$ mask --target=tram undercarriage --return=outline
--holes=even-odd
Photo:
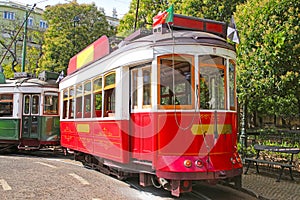
[[[144,187],[153,186],[156,188],[162,188],[166,190],[170,191],[173,196],[179,197],[181,193],[190,192],[192,191],[192,187],[193,183],[198,182],[193,180],[177,180],[161,178],[156,176],[155,172],[150,166],[140,165],[132,163],[130,165],[126,165],[118,163],[88,154],[80,152],[74,152],[74,159],[81,162],[84,167],[95,170],[107,175],[111,175],[115,177],[119,180],[125,180],[130,177],[135,177],[139,176],[139,184]],[[235,189],[241,189],[241,176],[235,176],[237,177],[223,179],[226,183],[233,182]],[[203,180],[203,181],[213,185],[217,184],[221,180],[215,179],[209,180]]]

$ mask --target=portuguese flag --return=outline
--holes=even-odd
[[[161,12],[154,17],[153,18],[153,27],[157,27],[155,26],[166,23],[171,23],[173,22],[174,12],[174,8],[172,4],[166,11],[162,12]]]

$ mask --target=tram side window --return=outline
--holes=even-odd
[[[225,102],[226,94],[226,75],[225,71],[224,60],[222,57],[206,55],[206,56],[199,56],[200,76],[200,84],[199,82],[200,90],[200,109],[225,109],[226,105],[226,100]]]
[[[159,88],[159,92],[158,99],[159,105],[163,105],[163,108],[168,108],[173,109],[175,105],[181,108],[192,109],[194,102],[194,70],[193,60],[192,56],[182,55],[171,55],[166,57],[166,56],[159,59],[159,82],[160,80]]]
[[[151,104],[151,69],[152,68],[148,67],[144,69],[143,70],[143,106],[150,106]]]
[[[74,110],[75,106],[75,99],[74,88],[70,88],[69,91],[69,117],[67,117],[71,119],[74,118],[74,114],[75,108]]]
[[[101,117],[102,115],[102,77],[97,77],[93,82],[93,91],[94,105],[93,116],[96,117]]]
[[[13,113],[13,94],[0,94],[0,117],[12,117]]]
[[[56,94],[45,94],[44,99],[44,114],[49,115],[57,115],[58,113],[58,95]]]
[[[115,77],[115,72],[107,74],[104,78],[104,115],[106,117],[110,117],[114,116],[115,112]]]
[[[235,102],[236,98],[235,93],[235,62],[232,60],[230,60],[229,63],[229,89],[230,105],[230,110],[234,110],[236,109],[235,106]]]
[[[138,108],[138,70],[133,70],[132,73],[132,101],[131,99],[132,103],[132,109],[134,109]]]
[[[68,91],[69,93],[68,89],[64,89],[66,90],[63,90],[63,119],[66,119],[68,115],[67,116],[68,112],[68,107],[69,95]]]
[[[76,86],[76,113],[75,118],[82,118],[82,93],[83,92],[82,88],[82,84],[80,84]]]
[[[84,118],[87,118],[91,117],[91,82],[89,81],[85,83],[84,84]]]

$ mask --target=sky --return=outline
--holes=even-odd
[[[116,8],[117,14],[119,19],[120,19],[128,12],[131,0],[78,0],[76,1],[80,4],[85,3],[95,3],[97,7],[101,7],[104,8],[105,14],[108,16],[112,16],[113,7],[114,8]],[[73,1],[71,0],[27,0],[23,1],[19,0],[12,0],[23,4],[27,4],[32,5],[35,3],[38,5],[36,6],[43,9],[48,5],[55,5],[59,3],[67,3]]]

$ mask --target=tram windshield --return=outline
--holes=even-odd
[[[58,96],[59,95],[50,93],[48,94],[46,93],[44,97],[44,114],[49,115],[54,115],[58,114]]]
[[[174,107],[179,107],[185,109],[189,109],[193,107],[194,101],[194,88],[193,90],[194,82],[194,75],[193,57],[186,55],[171,55],[165,56],[159,59],[159,91],[159,105],[163,108],[167,108],[174,109]]]

